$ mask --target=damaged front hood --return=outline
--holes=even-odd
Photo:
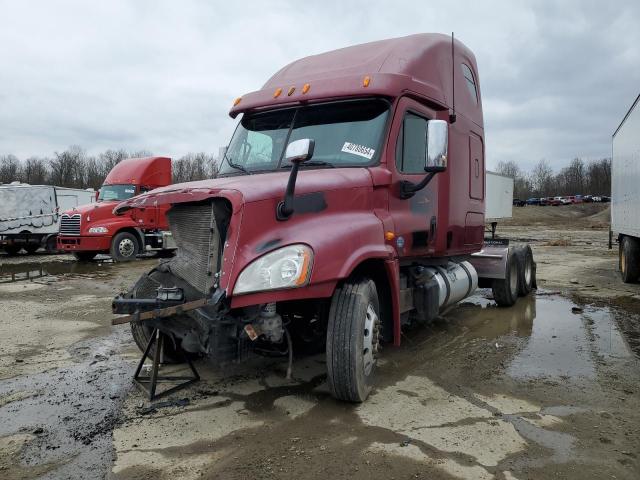
[[[230,200],[235,211],[243,204],[273,198],[283,198],[289,175],[289,169],[281,172],[264,173],[220,178],[172,185],[156,189],[121,203],[114,209],[114,213],[121,214],[130,209],[179,203],[198,202],[214,197],[225,197]],[[373,182],[367,168],[347,168],[300,170],[296,184],[296,195],[322,191],[357,188],[371,186]]]

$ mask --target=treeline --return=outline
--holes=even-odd
[[[555,173],[550,164],[544,159],[540,160],[530,172],[522,170],[515,161],[499,162],[497,172],[514,178],[514,198],[525,199],[533,197],[543,197],[577,195],[603,195],[610,196],[611,188],[611,158],[606,158],[586,162],[579,158],[574,158],[569,165]]]
[[[0,184],[16,181],[32,184],[42,184],[76,188],[88,188],[99,189],[111,169],[123,159],[139,157],[152,156],[151,152],[145,151],[128,152],[123,149],[106,151],[94,156],[89,155],[81,148],[77,146],[72,146],[62,152],[55,152],[53,157],[32,157],[22,160],[13,155],[0,155]],[[218,164],[216,158],[212,155],[203,152],[199,153],[189,153],[177,159],[173,159],[172,166],[174,183],[206,179],[216,177],[218,172]]]

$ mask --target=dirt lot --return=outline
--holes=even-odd
[[[640,478],[640,285],[625,285],[618,279],[616,251],[607,251],[607,212],[596,204],[568,207],[527,207],[514,210],[515,218],[497,232],[532,244],[538,265],[538,292],[509,309],[496,309],[489,290],[481,290],[432,326],[406,331],[401,348],[385,348],[377,391],[362,406],[334,402],[326,391],[324,356],[297,357],[292,381],[285,380],[285,364],[279,360],[260,360],[221,369],[197,362],[203,381],[151,405],[132,385],[131,378],[139,354],[126,326],[110,327],[110,300],[156,262],[153,258],[126,265],[99,261],[86,266],[65,255],[0,258],[0,321],[4,329],[0,341],[0,479],[67,478],[167,479],[212,478],[236,479],[321,478],[385,479],[434,478],[501,479],[594,478]]]

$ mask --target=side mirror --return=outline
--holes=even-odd
[[[286,221],[294,212],[294,197],[297,175],[300,164],[308,160],[313,156],[315,143],[314,139],[302,139],[292,142],[287,146],[285,154],[285,160],[291,163],[291,170],[287,185],[285,192],[284,200],[279,203],[276,210],[276,218],[280,221]]]
[[[425,163],[425,171],[429,173],[434,173],[446,171],[448,150],[448,123],[443,120],[430,120],[427,124],[427,145]]]
[[[285,160],[293,164],[305,162],[313,157],[315,142],[313,139],[306,138],[308,139],[302,139],[289,143],[286,149],[285,156]]]

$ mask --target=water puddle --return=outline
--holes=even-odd
[[[113,261],[109,259],[92,262],[64,261],[35,262],[12,264],[0,264],[0,284],[5,283],[10,283],[36,280],[47,276],[70,275],[81,275],[94,274],[97,272],[104,272],[113,265]]]
[[[588,330],[585,325],[582,315],[572,313],[573,302],[560,297],[547,297],[536,300],[536,315],[532,325],[531,333],[523,350],[516,355],[507,370],[508,374],[514,378],[567,377],[583,377],[594,378],[596,371],[595,366],[592,361]],[[612,328],[612,319],[602,314],[599,321],[608,323]]]

